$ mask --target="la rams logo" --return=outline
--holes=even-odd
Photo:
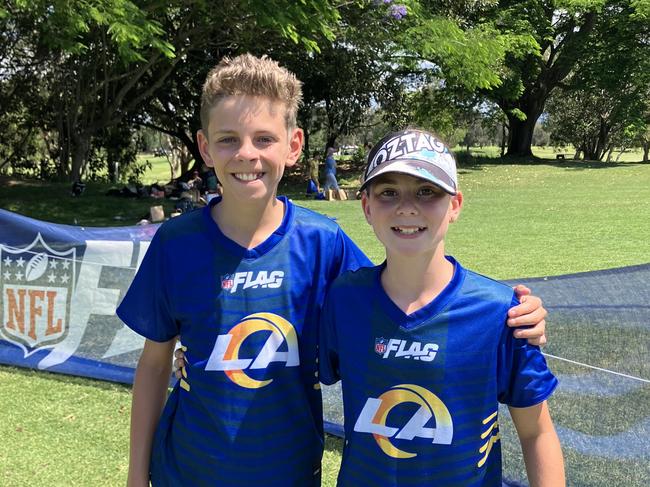
[[[394,458],[403,459],[415,457],[417,454],[397,448],[390,439],[412,440],[417,437],[431,439],[433,444],[451,444],[453,437],[453,423],[450,413],[445,405],[436,395],[424,388],[413,384],[400,384],[391,388],[376,398],[368,398],[354,426],[354,431],[364,433],[372,433],[378,445],[385,454]],[[392,410],[405,403],[412,403],[420,407],[402,427],[387,426],[387,419]],[[432,418],[435,420],[435,427],[427,426]]]
[[[297,335],[294,327],[286,320],[280,316],[270,313],[257,313],[245,317],[226,334],[218,336],[214,348],[204,370],[223,371],[231,381],[242,387],[256,389],[269,385],[274,379],[258,380],[251,377],[245,370],[258,370],[265,369],[273,362],[284,362],[286,367],[296,367],[300,365]],[[240,358],[241,347],[248,338],[259,333],[264,333],[269,336],[255,358]],[[279,351],[283,344],[286,344],[286,351]]]
[[[0,325],[0,337],[21,347],[26,357],[40,348],[54,345],[64,340],[68,332],[71,296],[77,276],[76,250],[74,247],[65,251],[57,251],[48,246],[39,233],[31,244],[24,248],[9,247],[0,245],[0,281],[2,285],[2,298],[0,298],[0,314],[2,318]]]

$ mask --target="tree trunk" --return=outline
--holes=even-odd
[[[74,150],[72,156],[72,170],[70,176],[71,183],[80,181],[84,171],[90,147],[90,137],[86,134],[81,134],[74,137]]]
[[[117,160],[109,159],[108,162],[108,173],[110,182],[114,183],[114,184],[118,182],[119,180],[119,163]]]
[[[70,163],[71,141],[68,133],[61,128],[58,129],[58,143],[59,149],[56,154],[58,159],[57,170],[58,179],[62,181],[67,179],[70,171]]]
[[[626,149],[626,147],[622,147],[616,158],[616,162],[618,163],[620,159],[620,158],[624,153]]]
[[[309,135],[309,131],[305,129],[303,129],[304,135],[304,143],[303,148],[304,160],[306,160],[310,159],[310,152],[309,141],[310,137]]]
[[[335,146],[336,141],[337,137],[337,134],[328,134],[327,141],[326,145],[325,150],[330,147],[334,148]]]
[[[532,111],[526,114],[526,119],[522,120],[508,113],[509,129],[508,148],[507,155],[512,156],[532,156],[532,144],[533,134],[536,122],[541,112]]]
[[[202,166],[204,162],[199,149],[195,131],[191,138],[184,132],[179,132],[178,136],[191,155],[191,157],[185,161],[181,160],[181,170],[178,179],[182,181],[186,181],[190,179],[194,171],[202,172]],[[194,164],[191,164],[193,158]]]
[[[607,149],[610,129],[609,125],[602,116],[600,119],[600,124],[597,142],[596,146],[596,150],[594,154],[595,158],[600,161],[603,157]]]
[[[650,148],[650,141],[646,141],[648,142],[644,142],[643,147],[643,162],[649,162]]]
[[[198,171],[202,174],[203,162],[204,162],[201,156],[197,159],[190,151],[180,149],[180,164],[182,173]],[[195,161],[193,165],[191,161]],[[189,169],[191,164],[191,166],[191,170]]]

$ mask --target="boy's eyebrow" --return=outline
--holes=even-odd
[[[237,130],[231,129],[216,129],[211,132],[210,135],[212,137],[220,135],[238,135]],[[254,132],[255,135],[277,135],[274,131],[270,129],[259,129]]]
[[[210,133],[210,137],[214,137],[222,135],[231,135],[235,133],[233,130],[215,130]]]

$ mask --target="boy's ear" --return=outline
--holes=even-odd
[[[463,201],[463,197],[462,192],[458,191],[456,195],[452,196],[450,202],[450,207],[451,205],[450,211],[449,222],[455,222],[459,217],[462,209]]]
[[[304,133],[302,129],[298,128],[294,128],[291,132],[289,136],[289,154],[286,161],[285,166],[288,167],[295,165],[302,153],[303,144],[304,140]]]
[[[361,191],[361,202],[364,215],[366,220],[368,224],[371,224],[371,219],[370,221],[371,216],[369,203],[368,198],[368,194],[366,190]]]
[[[209,167],[214,167],[214,163],[209,153],[209,142],[207,137],[201,128],[200,130],[197,131],[197,143],[202,157],[205,163]]]

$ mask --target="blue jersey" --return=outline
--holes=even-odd
[[[130,288],[117,311],[121,319],[136,332],[154,341],[167,341],[178,335],[186,348],[187,376],[178,382],[169,397],[155,433],[151,461],[151,480],[155,486],[300,486],[319,485],[323,439],[321,394],[317,374],[318,321],[327,286],[342,272],[370,263],[334,221],[281,199],[286,207],[282,225],[265,241],[252,250],[245,249],[223,235],[211,217],[209,207],[167,221],[155,235]]]
[[[505,324],[508,309],[516,302],[511,288],[467,270],[450,258],[455,268],[452,280],[431,303],[408,316],[389,299],[380,283],[381,266],[347,273],[336,280],[326,300],[322,316],[320,355],[321,381],[327,384],[342,380],[346,439],[339,478],[339,486],[501,486],[501,460],[498,419],[498,401],[517,407],[532,406],[545,400],[555,388],[557,380],[550,372],[539,349],[513,337],[511,330]]]

